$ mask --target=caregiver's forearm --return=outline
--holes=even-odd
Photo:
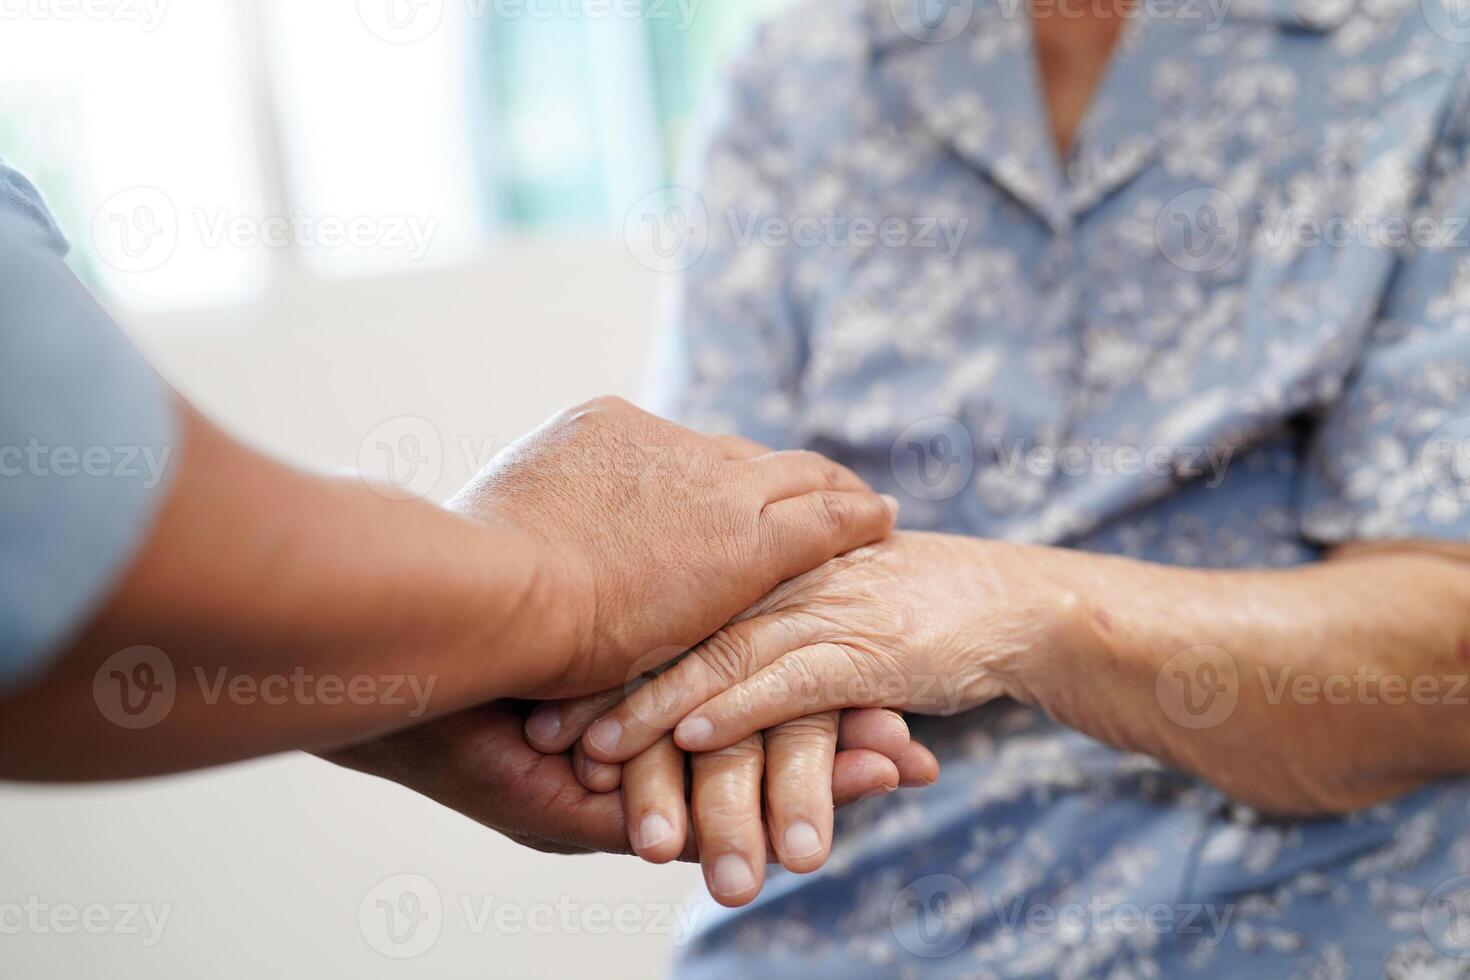
[[[526,538],[418,501],[391,501],[358,481],[332,480],[301,473],[250,451],[183,406],[185,437],[168,497],[144,550],[106,607],[40,683],[0,703],[0,774],[10,778],[77,779],[141,775],[371,736],[522,689],[556,645],[569,645],[537,584],[539,567]]]
[[[1068,601],[1070,627],[1053,649],[1015,661],[1006,685],[1012,694],[1042,707],[1056,718],[1113,745],[1148,753],[1202,776],[1236,799],[1276,813],[1317,814],[1355,809],[1388,798],[1440,775],[1470,770],[1470,563],[1453,547],[1407,545],[1342,553],[1328,561],[1281,571],[1211,571],[1184,569],[1070,551],[1032,548],[1028,560]]]

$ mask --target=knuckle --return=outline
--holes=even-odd
[[[828,490],[816,495],[815,508],[820,526],[829,531],[836,533],[844,532],[855,523],[856,515],[849,499],[840,494]]]
[[[764,743],[760,734],[752,734],[725,748],[706,753],[711,763],[728,768],[733,767],[738,771],[749,771],[748,762],[764,760]]]
[[[825,714],[817,716],[812,716],[787,722],[778,726],[769,733],[769,738],[773,740],[779,739],[785,745],[799,748],[810,745],[823,746],[832,742],[836,734],[836,724],[834,719]]]
[[[754,665],[755,653],[749,640],[739,630],[725,630],[711,637],[697,649],[694,655],[721,685],[728,687],[747,678]]]
[[[574,417],[609,414],[625,410],[630,406],[625,400],[616,396],[602,395],[581,402],[574,406],[570,411]]]
[[[789,698],[794,699],[803,706],[814,707],[827,699],[828,692],[822,689],[825,673],[818,657],[810,652],[800,652],[787,657],[784,664],[784,684]]]
[[[801,450],[799,454],[799,460],[804,467],[813,474],[814,480],[822,489],[835,489],[843,483],[843,468],[828,458],[812,450]]]
[[[767,448],[736,433],[724,432],[712,436],[713,440],[724,445],[754,452]]]
[[[603,395],[592,399],[592,404],[598,408],[607,411],[615,411],[627,409],[631,407],[630,403],[620,397],[612,395]]]
[[[763,817],[755,800],[722,795],[703,800],[698,808],[699,833],[703,847],[711,841],[719,842],[723,849],[737,849],[758,831],[763,831]]]
[[[618,708],[618,716],[626,728],[631,720],[654,728],[661,728],[671,715],[679,710],[691,693],[697,691],[699,687],[686,664],[682,663],[641,688]],[[666,727],[672,727],[671,721]]]
[[[853,707],[880,707],[888,703],[905,700],[908,687],[906,672],[898,664],[885,662],[878,658],[862,656],[848,649],[849,662],[847,666],[848,689],[845,693]]]

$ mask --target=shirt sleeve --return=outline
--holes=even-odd
[[[686,268],[672,277],[664,294],[662,323],[650,368],[647,403],[653,411],[707,433],[737,433],[780,448],[787,446],[804,355],[804,344],[791,301],[785,252],[780,238],[762,230],[785,217],[788,198],[781,175],[789,170],[787,147],[775,133],[760,78],[772,69],[758,49],[736,65],[731,81],[703,114],[689,156],[692,171],[689,190],[708,231],[707,241],[696,240]]]
[[[1414,539],[1470,541],[1470,225],[1470,114],[1463,109],[1452,113],[1429,169],[1408,240],[1418,239],[1396,270],[1377,321],[1339,398],[1316,423],[1297,490],[1302,532],[1310,541],[1327,546],[1359,540]]]
[[[177,434],[171,395],[164,384],[70,272],[64,261],[66,243],[36,189],[22,176],[0,163],[0,691],[33,676],[88,620],[108,594],[142,542],[164,497]]]

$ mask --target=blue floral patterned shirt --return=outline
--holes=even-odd
[[[1054,152],[1022,0],[817,0],[770,25],[735,74],[692,181],[662,217],[683,247],[656,253],[662,269],[679,272],[653,406],[692,425],[830,453],[903,501],[906,527],[1070,546],[1189,566],[1266,567],[1317,561],[1331,545],[1368,538],[1470,539],[1470,26],[1452,0],[1151,0],[1138,4],[1067,160]],[[1150,759],[1120,752],[1009,703],[914,725],[943,758],[942,783],[845,810],[831,864],[810,877],[776,872],[760,901],[739,912],[711,910],[677,966],[679,977],[1461,977],[1470,972],[1470,783],[1451,779],[1342,820],[1273,821]],[[1039,0],[1038,15],[1060,16],[1066,5]]]

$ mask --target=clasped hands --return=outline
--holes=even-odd
[[[447,506],[479,522],[510,529],[546,560],[521,606],[528,610],[522,645],[538,664],[511,696],[329,755],[340,764],[398,781],[528,846],[551,852],[634,852],[651,861],[699,860],[713,896],[727,906],[745,905],[760,892],[768,858],[800,873],[821,867],[831,848],[833,806],[938,779],[938,762],[912,739],[898,709],[936,713],[962,710],[989,696],[962,648],[904,595],[949,602],[956,587],[933,561],[911,567],[916,551],[943,546],[941,537],[891,534],[897,507],[846,469],[812,452],[778,453],[739,437],[702,437],[612,399],[563,415],[506,452]],[[924,649],[924,657],[899,663],[896,643]]]
[[[649,862],[698,857],[711,893],[722,905],[741,906],[759,894],[767,860],[802,874],[824,864],[832,844],[833,806],[937,780],[940,766],[928,748],[912,740],[897,709],[926,714],[953,714],[1007,693],[994,662],[976,655],[971,631],[958,627],[976,606],[975,583],[956,573],[965,555],[945,553],[963,546],[941,536],[901,533],[833,560],[782,585],[668,668],[623,688],[535,708],[524,725],[529,744],[546,754],[566,752],[583,788],[604,794],[620,787],[632,848]],[[1016,635],[1011,650],[1030,648],[1036,637]],[[692,786],[685,804],[686,754]]]

